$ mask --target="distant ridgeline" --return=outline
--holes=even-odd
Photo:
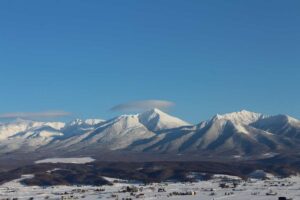
[[[232,159],[261,158],[268,158],[280,154],[290,152],[299,152],[300,144],[300,121],[289,116],[285,115],[268,116],[243,110],[242,111],[221,115],[217,115],[210,119],[194,125],[188,123],[178,118],[169,115],[157,109],[153,109],[140,114],[130,115],[124,115],[108,120],[93,119],[85,120],[75,120],[69,123],[55,122],[40,122],[25,120],[18,120],[13,122],[0,124],[0,158],[25,153],[34,155],[38,154],[46,157],[49,155],[62,155],[66,154],[75,155],[87,154],[96,155],[110,154],[114,152],[140,153],[155,154],[156,156],[169,154],[178,156],[190,154],[192,159],[194,155],[210,155],[206,158],[217,155]]]

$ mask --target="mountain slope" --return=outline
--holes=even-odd
[[[15,151],[35,151],[35,150],[45,146],[58,139],[64,139],[75,135],[84,133],[88,130],[94,130],[97,124],[104,120],[88,120],[84,121],[80,120],[75,120],[69,123],[55,122],[41,122],[26,120],[18,119],[17,121],[0,125],[0,154],[7,153]],[[89,125],[94,124],[96,125]]]
[[[153,109],[140,114],[128,115],[122,115],[106,121],[97,119],[83,120],[77,119],[68,123],[52,122],[39,122],[20,120],[16,122],[0,124],[0,154],[18,152],[35,152],[56,153],[75,152],[79,153],[83,151],[94,153],[113,151],[124,151],[175,154],[199,154],[233,156],[250,156],[254,155],[259,156],[265,154],[273,154],[277,152],[289,151],[299,148],[300,140],[300,121],[285,115],[268,116],[243,110],[239,112],[235,112],[222,115],[216,115],[211,119],[195,125],[191,125],[185,121],[169,115],[157,109]]]
[[[272,116],[261,119],[255,123],[251,124],[252,126],[266,131],[271,132],[278,135],[285,136],[291,138],[300,139],[300,121],[296,119],[286,115],[275,115],[277,116]]]
[[[170,129],[174,129],[178,127],[190,125],[188,123],[175,117],[173,117],[157,109],[153,109],[140,114],[130,115],[123,115],[101,123],[93,130],[87,130],[83,133],[79,134],[75,134],[71,137],[66,140],[57,140],[50,148],[62,148],[66,149],[70,151],[82,149],[92,149],[90,150],[99,149],[113,150],[128,149],[133,143],[148,139],[149,139],[162,132]]]
[[[237,122],[236,118],[233,120],[226,119],[222,117],[215,117],[204,125],[191,127],[181,128],[176,129],[157,135],[149,140],[133,144],[130,148],[139,151],[171,153],[192,152],[218,152],[223,153],[230,152],[235,155],[248,155],[258,153],[281,150],[287,148],[292,148],[293,144],[293,141],[287,138],[282,138],[268,132],[254,128],[248,125]]]
[[[18,133],[28,131],[35,128],[40,127],[46,126],[51,127],[57,130],[59,130],[65,126],[65,123],[59,122],[38,122],[26,120],[18,119],[17,121],[9,123],[0,124],[0,141],[8,138],[13,136]]]
[[[74,135],[66,140],[55,141],[55,148],[64,148],[68,151],[72,150],[87,149],[99,149],[116,150],[125,148],[129,145],[135,141],[151,137],[155,135],[154,133],[150,131],[142,124],[139,121],[138,115],[123,115],[99,124],[95,129],[87,130],[82,134]]]

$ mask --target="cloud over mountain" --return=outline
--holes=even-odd
[[[151,109],[156,108],[164,110],[169,108],[175,105],[175,103],[170,101],[160,100],[145,100],[141,101],[137,101],[129,102],[121,104],[115,106],[110,109],[112,111],[128,112],[135,111],[142,111]]]

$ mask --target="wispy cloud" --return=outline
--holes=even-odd
[[[154,108],[162,109],[162,110],[166,109],[175,105],[175,103],[170,101],[160,100],[145,100],[141,101],[137,101],[129,102],[122,104],[116,105],[109,110],[114,111],[128,112],[133,111],[139,111],[146,110]]]
[[[71,113],[63,111],[46,111],[44,112],[18,112],[6,113],[0,114],[0,119],[7,119],[22,118],[26,119],[37,118],[54,118],[67,116],[72,114]]]

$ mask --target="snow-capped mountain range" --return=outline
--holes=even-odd
[[[300,121],[296,119],[286,115],[267,116],[259,113],[250,112],[245,110],[221,115],[218,114],[209,120],[201,122],[193,125],[178,118],[169,115],[158,109],[153,109],[140,114],[130,115],[122,115],[109,120],[93,119],[89,119],[85,120],[77,119],[68,123],[58,122],[40,122],[25,120],[17,120],[13,122],[0,124],[0,155],[17,152],[33,152],[42,151],[46,152],[61,151],[67,152],[94,151],[121,151],[123,150],[137,152],[170,153],[190,153],[204,152],[225,153],[235,155],[248,155],[268,153],[299,148],[300,136]]]

